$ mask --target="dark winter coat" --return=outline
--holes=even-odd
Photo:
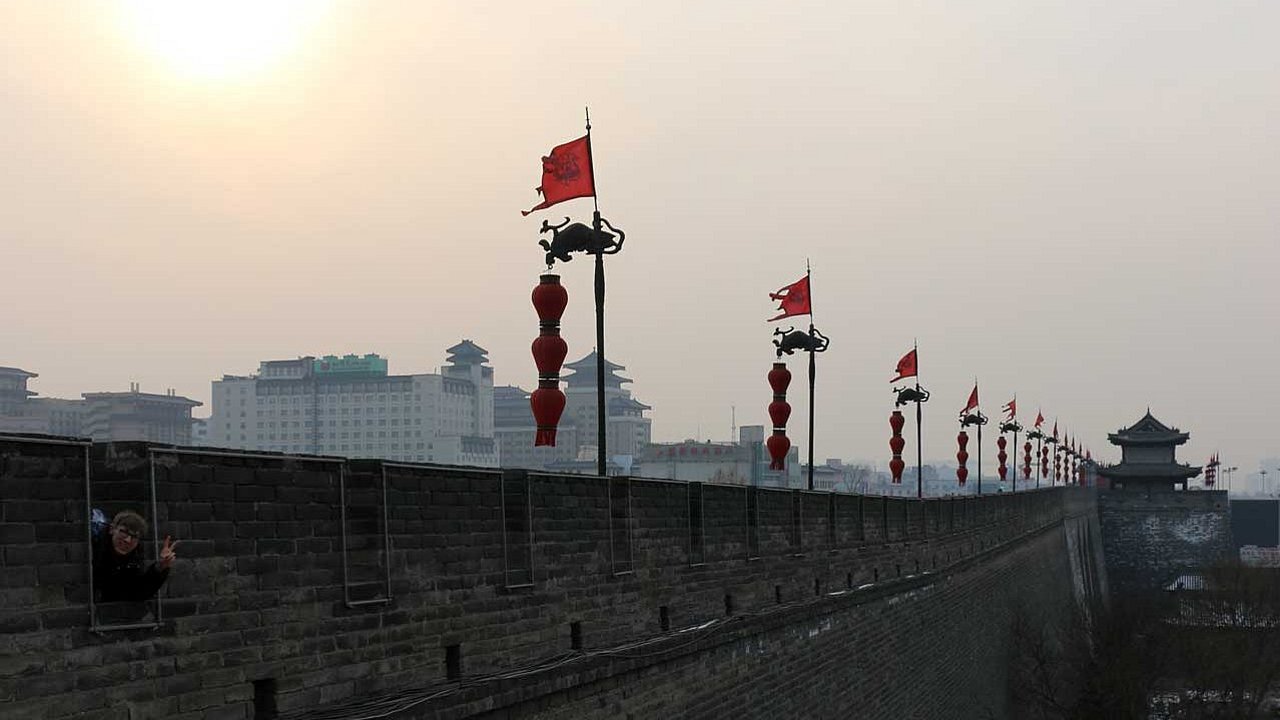
[[[169,569],[160,569],[153,563],[144,568],[141,542],[128,555],[122,556],[114,551],[110,533],[105,530],[94,535],[94,556],[93,567],[94,593],[96,602],[143,601],[152,598],[167,579]]]

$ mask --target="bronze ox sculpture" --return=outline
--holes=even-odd
[[[584,252],[590,254],[615,254],[621,250],[626,233],[614,227],[605,218],[600,218],[601,223],[614,232],[596,231],[591,227],[582,223],[571,223],[567,216],[564,222],[557,225],[552,225],[544,219],[540,233],[552,232],[552,237],[550,241],[543,239],[538,242],[546,251],[546,261],[548,268],[552,267],[555,260],[570,261],[572,252]]]
[[[1003,421],[999,426],[1000,433],[1015,432],[1021,432],[1022,426],[1015,421]]]
[[[790,355],[798,350],[805,352],[823,352],[829,347],[829,339],[813,328],[812,334],[802,331],[795,330],[794,327],[786,330],[779,328],[774,331],[774,336],[781,336],[780,340],[774,338],[773,343],[777,348],[777,355],[780,359],[783,353]]]
[[[980,426],[988,424],[988,418],[979,412],[966,415],[961,414],[960,422],[961,426]]]
[[[902,388],[892,388],[892,392],[896,393],[895,407],[900,407],[912,402],[927,402],[930,395],[929,391],[922,388],[914,387],[906,387]]]

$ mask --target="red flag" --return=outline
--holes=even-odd
[[[807,275],[802,279],[782,288],[776,292],[770,294],[770,299],[779,301],[781,314],[769,319],[770,322],[791,316],[811,313],[811,302],[809,276]]]
[[[589,135],[574,140],[554,147],[549,155],[542,158],[542,185],[535,189],[543,198],[542,202],[521,214],[526,216],[531,213],[570,199],[595,196]]]
[[[890,383],[909,377],[914,377],[918,375],[917,366],[917,350],[913,349],[901,358],[896,365],[895,372],[898,375],[892,379]]]
[[[1043,417],[1042,412],[1038,410],[1037,416],[1034,425],[1037,428],[1041,427],[1045,420],[1044,415]]]
[[[1056,419],[1055,421],[1052,432],[1052,436],[1055,440],[1058,439],[1058,429]]]
[[[1007,414],[1010,420],[1016,418],[1016,397],[1004,406],[1003,405],[1004,410]]]
[[[978,387],[976,383],[969,397],[965,407],[961,412],[961,416],[973,409],[977,408],[979,404],[978,395]]]

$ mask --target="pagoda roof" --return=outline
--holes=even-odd
[[[487,355],[488,351],[468,339],[464,340],[446,350],[448,362],[458,364],[474,364],[488,362]]]
[[[1145,415],[1132,425],[1117,432],[1108,434],[1109,441],[1116,445],[1163,445],[1184,444],[1189,438],[1189,433],[1182,432],[1175,427],[1169,427],[1154,417],[1148,409]]]
[[[595,385],[597,364],[597,354],[594,350],[578,361],[564,364],[564,369],[573,371],[572,374],[561,376],[563,380],[570,385],[581,386],[589,383]],[[624,377],[615,373],[616,370],[624,370],[625,366],[611,362],[606,359],[604,360],[605,370],[605,385],[617,387],[624,383],[634,382],[629,378]]]
[[[574,370],[589,369],[594,371],[597,365],[597,352],[593,349],[591,352],[579,360],[573,362],[565,363],[563,367]],[[607,373],[616,370],[625,370],[625,366],[607,360],[607,357],[604,362]]]
[[[1125,481],[1141,480],[1162,481],[1170,482],[1178,481],[1197,476],[1201,473],[1201,468],[1179,463],[1136,463],[1131,462],[1097,467],[1097,473],[1107,478]]]

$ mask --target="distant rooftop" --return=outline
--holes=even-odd
[[[1181,445],[1189,439],[1189,433],[1180,432],[1177,428],[1168,426],[1156,419],[1148,408],[1145,415],[1132,425],[1117,432],[1108,434],[1109,441],[1116,445],[1167,445],[1174,444]]]

